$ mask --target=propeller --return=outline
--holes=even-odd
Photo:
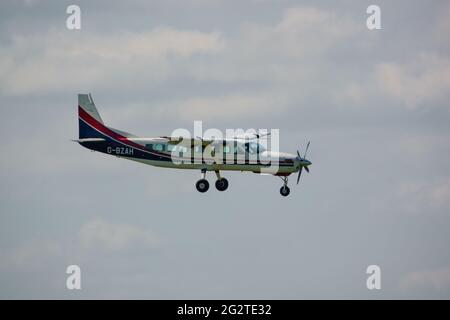
[[[301,157],[300,153],[297,149],[297,159],[301,162],[307,161],[306,159],[306,155],[310,145],[310,140],[307,144],[303,157]],[[308,165],[310,164],[308,160],[308,162],[309,164],[306,165],[302,163],[300,166],[300,167],[297,179],[297,184],[298,184],[302,173],[303,167],[309,174],[309,170]]]
[[[303,158],[305,158],[310,145],[310,141],[308,141],[305,151]]]
[[[303,167],[300,167],[299,173],[297,179],[297,183],[298,185],[301,176],[302,170]]]

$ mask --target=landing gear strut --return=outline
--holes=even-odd
[[[284,182],[282,187],[280,189],[280,194],[285,197],[289,195],[290,191],[290,189],[287,185],[288,181],[288,177],[286,176],[282,177],[280,177],[283,181]]]
[[[209,182],[205,179],[206,175],[206,169],[202,169],[201,172],[201,179],[197,181],[196,186],[196,188],[199,192],[203,193],[207,191],[208,191],[209,187]]]
[[[216,182],[215,183],[216,189],[220,191],[225,191],[228,187],[228,180],[220,176],[220,175],[219,171],[215,171],[217,178]]]

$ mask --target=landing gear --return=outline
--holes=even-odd
[[[280,194],[285,197],[289,195],[290,191],[290,188],[287,186],[282,186],[280,189]]]
[[[203,193],[207,191],[209,188],[209,182],[205,179],[199,179],[196,184],[196,188],[199,192]]]
[[[215,185],[217,190],[221,191],[225,191],[228,187],[228,180],[224,178],[222,178],[217,180],[216,179]]]
[[[221,179],[216,180],[216,189],[220,191],[224,191],[227,190],[228,186],[228,180],[224,178],[219,178]]]
[[[216,189],[220,191],[224,191],[227,190],[228,186],[228,180],[220,176],[220,172],[218,171],[216,171],[217,180],[216,181]]]
[[[206,175],[206,169],[202,169],[201,172],[201,179],[197,181],[196,185],[196,189],[200,192],[203,193],[207,191],[208,191],[209,187],[209,182],[205,179]]]
[[[206,178],[206,169],[202,169],[201,172],[201,178],[196,184],[196,188],[199,192],[203,193],[209,190],[209,184]],[[217,178],[215,185],[216,189],[220,191],[225,191],[228,187],[229,184],[227,179],[221,177],[219,171],[215,171]]]
[[[288,181],[288,177],[286,176],[282,176],[284,177],[280,177],[283,181],[284,184],[283,185],[280,189],[280,194],[285,197],[289,195],[290,191],[290,189],[287,185]]]
[[[220,172],[219,171],[215,171],[217,178],[216,182],[215,183],[216,189],[219,191],[225,191],[228,187],[228,180],[220,176]]]

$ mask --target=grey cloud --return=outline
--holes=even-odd
[[[142,230],[137,227],[124,224],[113,224],[98,218],[90,221],[81,227],[80,236],[79,234],[82,245],[89,249],[97,247],[103,248],[107,250],[117,251],[124,250],[129,250],[135,247],[154,248],[158,243],[158,239],[151,231]]]
[[[405,292],[415,292],[416,294],[420,292],[429,292],[433,297],[442,298],[446,298],[446,296],[450,290],[450,268],[446,267],[443,268],[411,272],[403,276],[400,281],[400,288]]]
[[[221,49],[223,45],[217,33],[208,34],[194,31],[181,31],[165,28],[159,28],[143,34],[128,33],[106,37],[77,35],[73,36],[67,32],[50,32],[41,36],[22,36],[14,38],[10,47],[3,48],[3,53],[0,57],[0,64],[3,70],[1,79],[3,94],[18,94],[61,91],[78,87],[85,87],[104,86],[109,84],[108,80],[120,78],[123,82],[124,69],[128,69],[135,77],[141,75],[143,82],[161,81],[167,78],[169,57],[187,57],[196,53],[213,53]],[[20,59],[21,53],[28,52],[32,47],[35,52],[33,56]],[[64,69],[64,73],[59,72]]]
[[[254,1],[236,3],[228,1],[160,1],[105,2],[80,1],[83,17],[82,32],[73,33],[65,29],[65,2],[41,1],[29,3],[13,1],[0,4],[0,133],[4,138],[0,168],[0,297],[11,298],[337,298],[449,297],[445,271],[450,263],[448,248],[450,151],[449,147],[448,76],[448,3],[443,1],[381,1],[383,30],[371,32],[365,28],[365,8],[372,2]],[[106,124],[144,136],[168,134],[178,127],[191,129],[193,120],[204,120],[204,128],[279,128],[282,151],[303,150],[308,140],[312,141],[309,153],[313,163],[310,175],[304,175],[287,200],[278,195],[280,183],[276,177],[226,172],[231,187],[225,194],[212,191],[202,196],[193,189],[200,172],[153,168],[91,152],[70,141],[77,136],[76,96],[77,92],[91,92]],[[83,271],[83,291],[75,294],[64,289],[66,265],[79,263]],[[383,290],[375,293],[365,288],[367,265],[381,265]]]

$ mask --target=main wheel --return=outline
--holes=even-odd
[[[200,179],[196,184],[196,188],[199,192],[203,193],[207,191],[209,188],[209,182],[205,179]]]
[[[285,197],[289,195],[290,191],[289,187],[287,186],[282,186],[280,189],[280,194]]]
[[[228,187],[228,183],[227,179],[223,178],[216,180],[215,185],[217,190],[221,191],[225,191]]]

